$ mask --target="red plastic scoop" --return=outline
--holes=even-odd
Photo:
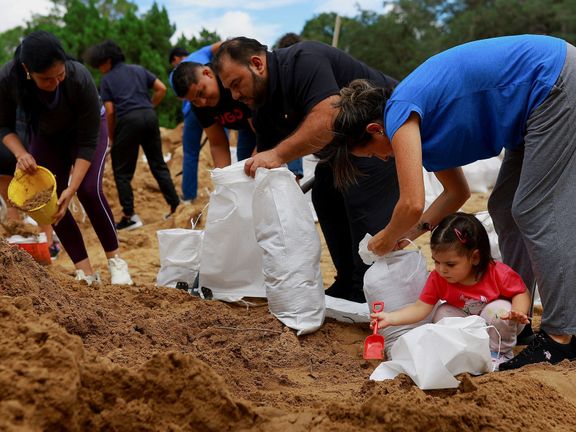
[[[369,336],[365,339],[363,357],[368,360],[375,359],[383,359],[384,341],[384,337],[378,334],[378,321],[374,319],[373,324],[373,334]],[[372,312],[376,313],[383,311],[384,307],[384,302],[374,302],[372,305]]]

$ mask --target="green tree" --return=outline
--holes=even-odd
[[[0,64],[3,64],[12,59],[14,55],[15,50],[20,42],[24,29],[19,26],[1,33],[0,34]]]

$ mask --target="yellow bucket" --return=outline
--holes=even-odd
[[[51,171],[39,165],[38,168],[34,174],[29,174],[19,169],[16,170],[14,177],[10,183],[8,189],[8,197],[12,204],[19,209],[23,209],[25,203],[33,198],[39,193],[52,187],[52,192],[47,201],[31,209],[25,210],[39,225],[47,225],[51,224],[58,209],[56,187],[56,181],[54,176]]]

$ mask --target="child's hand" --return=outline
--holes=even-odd
[[[378,313],[371,313],[370,318],[371,316],[370,328],[373,328],[375,319],[377,322],[378,320],[378,326],[380,329],[388,327],[393,325],[390,321],[389,313],[384,312],[380,312]]]
[[[502,314],[497,317],[503,320],[509,320],[516,321],[521,324],[528,324],[529,320],[527,314],[514,310],[510,310],[509,312]]]

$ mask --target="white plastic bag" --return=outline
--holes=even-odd
[[[258,168],[256,175],[256,184],[252,204],[252,209],[256,238],[263,252],[263,264],[262,268],[265,278],[266,294],[270,311],[283,323],[289,327],[297,330],[298,335],[310,333],[316,330],[323,324],[325,313],[324,292],[320,267],[321,243],[308,204],[293,175],[286,167],[271,169]]]
[[[157,235],[159,246],[160,263],[161,267],[158,273],[156,282],[158,286],[172,287],[176,287],[177,282],[186,282],[191,289],[198,274],[200,263],[200,252],[202,243],[203,231],[177,228],[157,231]]]
[[[483,211],[475,214],[475,217],[482,223],[486,230],[488,234],[490,244],[491,252],[492,257],[497,261],[501,261],[501,255],[498,242],[498,236],[495,230],[492,219],[488,211]]]
[[[495,185],[496,181],[502,162],[499,157],[493,157],[488,159],[478,160],[462,167],[465,176],[470,187],[471,192],[485,193]]]
[[[262,271],[262,252],[256,241],[252,216],[252,200],[255,184],[253,179],[244,173],[244,161],[226,167],[214,169],[211,174],[215,189],[210,198],[201,255],[200,278],[200,286],[212,289],[213,298],[226,301],[237,301],[244,297],[265,297],[264,278]]]
[[[437,323],[424,325],[402,335],[393,346],[391,352],[391,360],[380,364],[370,376],[370,380],[381,381],[387,379],[392,379],[400,373],[407,373],[420,389],[426,390],[458,387],[459,383],[453,376],[466,372],[474,374],[480,374],[492,371],[492,365],[489,346],[489,337],[486,327],[486,322],[480,316],[472,315],[464,318],[458,317],[450,317],[444,318]]]
[[[369,309],[374,302],[383,302],[385,311],[389,312],[394,311],[414,302],[417,300],[426,282],[428,274],[426,267],[426,261],[420,250],[399,250],[378,258],[375,262],[366,272],[364,276],[364,291]],[[415,324],[390,327],[379,330],[379,334],[385,337],[385,348],[387,355],[397,339],[409,330],[425,323],[430,322],[432,313],[427,318]]]
[[[354,323],[370,323],[370,315],[366,303],[360,303],[347,300],[326,295],[325,297],[326,309],[326,317],[335,319],[349,324]]]

